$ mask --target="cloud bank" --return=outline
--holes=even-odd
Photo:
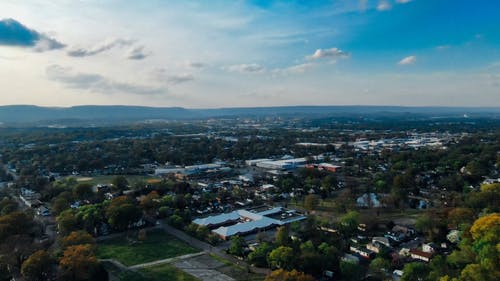
[[[13,19],[2,19],[0,22],[0,45],[8,46],[21,47],[32,47],[36,51],[40,52],[45,51],[60,49],[65,47],[66,45],[37,31],[29,28],[17,21]]]
[[[254,63],[250,64],[245,64],[233,65],[226,67],[226,71],[227,70],[231,72],[248,73],[259,73],[264,71],[264,67],[258,64]]]
[[[69,88],[87,90],[91,92],[94,92],[106,94],[117,94],[122,93],[138,95],[159,95],[164,94],[168,91],[165,88],[148,86],[116,81],[105,77],[99,74],[89,73],[81,73],[73,71],[72,68],[60,66],[61,65],[51,65],[46,68],[46,74],[48,79],[60,83]]]

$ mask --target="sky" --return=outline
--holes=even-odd
[[[493,0],[318,0],[273,1],[267,0],[154,1],[81,0],[0,0],[0,105],[27,104],[46,106],[99,105],[143,105],[148,106],[201,108],[306,105],[388,105],[411,106],[500,106],[500,2]]]

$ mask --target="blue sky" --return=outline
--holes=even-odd
[[[1,0],[0,5],[0,84],[4,93],[0,98],[0,104],[31,104],[57,106],[88,104],[122,104],[160,106],[209,107],[295,105],[364,105],[451,106],[500,106],[500,3],[490,0],[460,1],[421,0],[243,1],[181,1],[55,0],[51,1],[33,0]]]

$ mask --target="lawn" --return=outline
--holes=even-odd
[[[78,182],[83,183],[87,183],[92,185],[103,184],[111,184],[111,183],[115,177],[120,175],[103,175],[105,176],[87,177],[74,177],[77,181]],[[129,175],[123,175],[128,181],[131,186],[132,186],[136,183],[141,182],[152,183],[156,183],[161,181],[161,179],[157,177],[151,176]]]
[[[97,257],[101,259],[113,259],[117,260],[126,266],[130,266],[178,256],[198,252],[198,250],[181,241],[176,238],[165,233],[161,230],[154,230],[147,233],[147,238],[144,242],[137,241],[137,234],[129,235],[133,239],[128,239],[125,237],[120,237],[111,239],[98,243],[97,252]]]
[[[141,273],[150,280],[161,281],[159,280],[184,281],[198,281],[199,279],[169,264],[163,264],[155,266],[151,267],[148,267],[140,270]]]

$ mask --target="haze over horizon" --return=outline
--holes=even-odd
[[[25,1],[3,0],[0,4],[0,83],[2,90],[0,105],[29,104],[44,106],[104,105],[133,105],[163,107],[207,108],[305,105],[358,105],[435,106],[500,107],[500,9],[495,1],[362,0],[358,1],[146,1],[73,1],[65,0],[43,1],[29,0]]]

